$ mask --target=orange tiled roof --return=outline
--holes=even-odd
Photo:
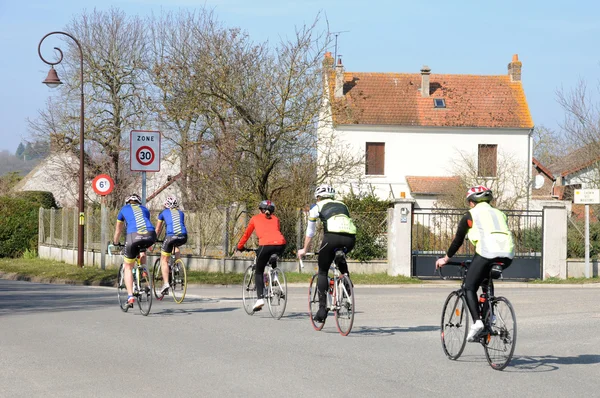
[[[421,74],[344,72],[344,98],[334,99],[335,79],[335,70],[331,69],[328,78],[334,124],[392,125],[442,127],[532,128],[534,126],[521,82],[511,82],[509,75],[495,75],[491,76],[477,75],[430,74],[430,97],[421,97]],[[434,108],[434,98],[444,98],[447,108]]]
[[[532,162],[534,166],[538,168],[551,179],[554,181],[556,179],[553,175],[550,170],[549,170],[544,166],[534,157],[532,157]]]
[[[417,176],[406,176],[406,180],[410,190],[411,194],[438,194],[452,191],[461,181],[460,177],[455,176],[449,177],[439,177]]]

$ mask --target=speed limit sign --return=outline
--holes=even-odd
[[[132,130],[130,138],[130,157],[131,171],[147,171],[156,172],[160,171],[160,144],[161,139],[160,132],[158,131]]]
[[[107,195],[111,193],[114,187],[114,183],[110,176],[106,174],[101,174],[96,176],[92,182],[93,189],[97,194],[102,196]]]

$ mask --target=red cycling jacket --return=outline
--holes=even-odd
[[[280,231],[280,223],[278,218],[274,214],[268,219],[263,212],[252,217],[244,234],[240,240],[237,246],[239,250],[243,249],[245,244],[253,232],[256,230],[256,234],[259,240],[259,246],[280,245],[286,244],[286,240]]]

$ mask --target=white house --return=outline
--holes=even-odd
[[[414,198],[419,207],[430,207],[447,182],[452,183],[456,168],[467,157],[473,160],[479,176],[492,180],[497,177],[498,165],[502,157],[508,157],[517,165],[514,174],[522,174],[525,187],[532,176],[532,132],[534,126],[521,82],[521,64],[516,54],[508,65],[508,73],[503,75],[472,75],[432,74],[429,67],[424,66],[419,73],[374,73],[345,71],[340,59],[334,68],[331,53],[325,55],[325,64],[330,66],[326,74],[325,105],[318,127],[318,137],[335,136],[335,141],[365,158],[360,178],[349,184],[355,189],[371,189],[381,198],[399,197]],[[324,161],[319,148],[319,165]]]

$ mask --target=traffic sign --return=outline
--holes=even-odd
[[[97,194],[102,196],[107,195],[111,193],[114,187],[114,182],[111,177],[106,174],[101,174],[96,176],[92,182],[93,189]]]
[[[131,171],[147,171],[156,172],[160,171],[160,158],[161,136],[159,131],[132,130],[130,136],[130,166]]]
[[[579,204],[600,204],[600,189],[576,189],[574,192],[574,203]]]

